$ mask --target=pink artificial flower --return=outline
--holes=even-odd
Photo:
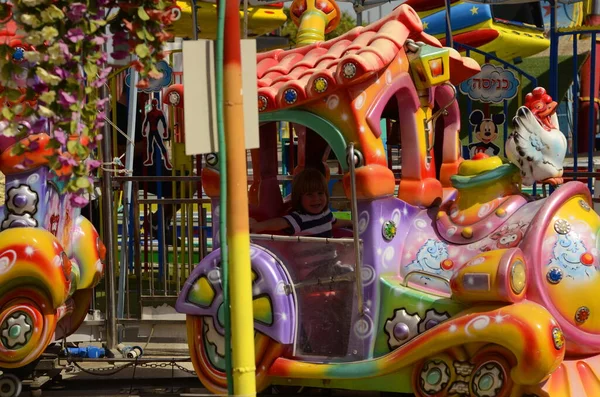
[[[91,170],[98,168],[101,164],[101,161],[90,158],[89,158],[85,160],[86,164],[89,168]],[[90,180],[91,183],[93,183],[93,180]]]
[[[87,10],[87,6],[85,4],[81,3],[74,3],[70,4],[67,12],[67,16],[70,20],[74,22],[78,22],[84,17]]]
[[[68,39],[73,43],[77,43],[83,40],[85,36],[81,28],[72,28],[67,32],[66,37]]]
[[[57,128],[53,131],[54,137],[62,146],[66,145],[67,140],[67,136],[65,132],[65,131],[60,128]]]
[[[70,197],[70,202],[73,207],[81,208],[86,206],[89,202],[88,198],[81,195],[76,194],[72,194]]]
[[[62,90],[60,90],[58,94],[58,98],[57,102],[64,108],[68,108],[77,101],[75,97],[72,95]]]

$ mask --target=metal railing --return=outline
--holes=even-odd
[[[122,176],[112,178],[117,183],[132,182],[132,203],[123,202],[123,212],[121,217],[120,248],[125,251],[125,262],[120,265],[121,271],[126,273],[125,283],[119,286],[119,294],[125,294],[125,318],[141,317],[145,303],[164,303],[176,299],[185,281],[197,263],[207,254],[208,228],[207,212],[202,206],[210,200],[194,197],[189,193],[193,191],[192,185],[201,180],[199,176],[169,176],[161,177]],[[163,197],[150,195],[144,186],[149,183],[174,183],[179,189],[178,197]],[[165,214],[168,209],[171,214],[168,220]]]

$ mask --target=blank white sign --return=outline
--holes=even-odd
[[[186,155],[193,155],[218,152],[218,144],[216,110],[215,62],[214,51],[214,41],[208,40],[185,40],[183,44],[183,73],[185,136]],[[258,123],[256,63],[256,40],[241,40],[242,69],[242,85],[245,141],[247,149],[258,148],[259,144]]]

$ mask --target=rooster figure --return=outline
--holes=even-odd
[[[546,92],[544,88],[538,87],[527,95],[525,105],[519,108],[516,115],[513,119],[513,131],[509,136],[505,145],[505,151],[508,159],[520,169],[523,183],[525,185],[531,185],[535,182],[542,183],[548,183],[555,186],[563,183],[563,163],[567,147],[566,137],[558,128],[558,120],[555,113],[557,104]]]

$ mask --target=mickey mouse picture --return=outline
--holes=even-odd
[[[472,143],[468,145],[470,156],[472,158],[479,153],[484,153],[490,156],[494,156],[500,154],[500,148],[493,142],[498,138],[499,126],[505,122],[505,114],[495,114],[490,117],[492,118],[485,118],[484,113],[480,110],[474,110],[469,117],[470,124],[475,127],[475,136],[479,142]]]

